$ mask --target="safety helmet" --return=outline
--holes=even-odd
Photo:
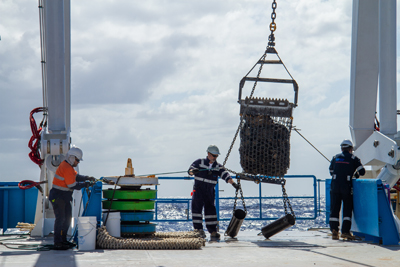
[[[344,148],[349,147],[353,147],[353,144],[350,140],[346,139],[347,140],[343,140],[340,146]]]
[[[215,145],[210,145],[209,147],[208,145],[207,152],[208,152],[215,155],[219,155],[220,153],[218,147]]]
[[[67,153],[66,157],[68,158],[70,156],[75,156],[79,161],[83,161],[83,153],[81,149],[77,147],[72,147]]]

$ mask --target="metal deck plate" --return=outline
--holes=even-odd
[[[106,266],[141,266],[145,267],[156,266],[176,267],[191,266],[195,267],[212,266],[240,267],[247,266],[343,266],[347,267],[352,266],[399,266],[400,262],[399,256],[399,246],[381,246],[367,242],[332,240],[328,230],[306,231],[283,231],[267,240],[262,236],[256,236],[260,231],[240,231],[236,240],[225,239],[222,234],[220,242],[206,242],[205,246],[198,250],[127,250],[97,249],[93,251],[81,251],[74,249],[63,251],[30,251],[14,249],[10,249],[4,246],[0,246],[0,254],[2,265],[7,266],[95,266],[99,267]],[[53,244],[53,236],[39,239],[29,238],[25,241],[19,240],[14,241],[8,240],[3,243],[34,244]]]

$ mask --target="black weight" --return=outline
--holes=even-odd
[[[225,233],[225,235],[229,236],[233,238],[236,237],[239,231],[243,221],[244,220],[246,216],[246,212],[240,209],[236,209],[232,217],[229,225]]]
[[[288,214],[283,217],[277,220],[262,228],[262,235],[267,239],[272,236],[294,225],[295,223],[295,219],[292,214]]]

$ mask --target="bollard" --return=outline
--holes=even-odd
[[[240,209],[236,209],[232,217],[229,225],[225,233],[225,236],[229,236],[232,238],[233,238],[237,235],[239,231],[243,221],[246,216],[246,212]]]
[[[267,239],[272,236],[294,225],[295,223],[295,218],[290,214],[286,214],[285,216],[267,225],[262,228],[262,235]]]

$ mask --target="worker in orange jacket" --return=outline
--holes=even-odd
[[[82,159],[83,154],[82,150],[76,147],[72,147],[66,154],[66,159],[57,168],[49,195],[49,199],[52,204],[55,216],[54,231],[54,249],[59,250],[65,250],[71,247],[71,243],[67,241],[67,233],[71,223],[72,213],[72,207],[71,205],[73,190],[79,190],[85,187],[88,187],[93,184],[96,180],[95,178],[78,174],[74,167],[76,167]]]

